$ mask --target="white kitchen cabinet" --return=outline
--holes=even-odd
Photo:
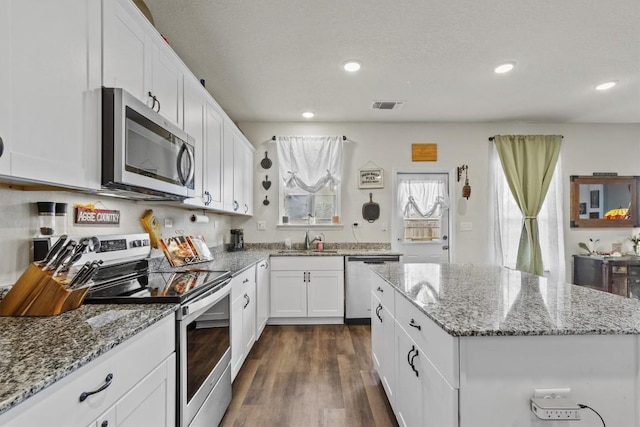
[[[223,157],[223,124],[222,115],[218,108],[210,102],[207,102],[205,112],[205,150],[204,190],[207,198],[205,202],[208,208],[221,210],[223,206],[222,198],[223,174],[222,155]]]
[[[322,318],[327,319],[334,323],[343,321],[344,311],[344,263],[342,257],[316,256],[296,256],[292,257],[271,257],[271,300],[270,323],[296,323],[296,318],[304,323],[315,322],[312,318],[318,319]]]
[[[215,210],[222,210],[222,181],[223,177],[222,162],[222,146],[223,114],[217,105],[204,93],[204,89],[199,81],[189,76],[185,79],[184,94],[184,129],[194,140],[197,165],[194,187],[197,197],[184,201],[186,205]]]
[[[75,426],[95,425],[99,421],[112,419],[115,424],[109,422],[108,426],[171,426],[175,424],[176,404],[175,317],[168,316],[113,349],[31,397],[26,401],[0,416],[0,424],[4,427],[16,427],[48,425]],[[82,401],[78,398],[84,392],[94,391],[108,384],[105,388]]]
[[[448,384],[425,355],[424,351],[414,342],[405,330],[396,323],[397,377],[396,410],[399,424],[406,427],[418,426],[423,427],[454,427],[458,425],[458,391]]]
[[[169,427],[175,425],[175,406],[166,405],[167,396],[175,390],[176,367],[175,354],[173,354],[157,367],[135,386],[115,404],[94,422],[88,425],[92,427],[142,427],[147,426],[152,427]]]
[[[223,182],[223,210],[226,212],[237,212],[240,206],[234,198],[234,140],[235,142],[234,131],[235,126],[231,120],[226,116],[223,123],[223,160],[222,164]]]
[[[205,193],[206,168],[205,153],[205,112],[206,106],[201,84],[194,79],[186,78],[184,83],[183,120],[183,130],[194,139],[194,154],[196,161],[196,169],[194,177],[194,189],[196,197],[184,201],[185,204],[204,208],[208,197]]]
[[[236,276],[232,279],[231,284],[232,289],[231,294],[231,359],[232,379],[235,378],[256,340],[256,286],[255,279],[256,275],[255,264],[249,268]]]
[[[270,299],[270,264],[268,258],[258,263],[256,269],[256,295],[257,299],[256,322],[256,340],[259,339],[267,323],[269,317]]]
[[[0,102],[0,175],[10,175],[10,155],[6,146],[11,140],[11,67],[3,65],[0,69]],[[2,1],[0,4],[0,54],[5,58],[11,58],[11,1]]]
[[[154,28],[130,0],[103,0],[103,86],[108,87],[119,87],[126,90],[180,127],[182,127],[183,89],[183,64]]]
[[[59,2],[43,2],[31,0],[2,1],[2,22],[0,48],[3,64],[0,74],[2,97],[0,104],[0,136],[3,140],[4,152],[0,160],[0,173],[22,180],[43,182],[76,188],[98,189],[100,182],[100,70],[101,52],[99,3],[76,0],[63,0]]]
[[[393,316],[393,304],[391,307],[385,306],[372,290],[371,298],[372,302],[371,336],[372,338],[372,361],[381,381],[391,407],[395,410],[396,378],[396,351],[395,346],[391,345],[395,339],[395,320]]]
[[[237,205],[235,212],[246,215],[252,215],[253,211],[253,149],[237,128],[234,131],[234,143],[233,186],[234,210]]]

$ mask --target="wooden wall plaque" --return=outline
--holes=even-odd
[[[437,143],[418,143],[416,144],[412,144],[412,148],[411,152],[412,156],[412,161],[437,161]]]

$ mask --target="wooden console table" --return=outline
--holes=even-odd
[[[640,299],[640,257],[631,256],[615,257],[580,255],[573,255],[574,260],[573,273],[573,283],[577,285],[584,286],[607,292],[632,298],[636,298]]]

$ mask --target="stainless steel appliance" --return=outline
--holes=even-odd
[[[370,279],[375,273],[369,269],[369,265],[374,264],[382,264],[392,262],[399,262],[400,258],[398,255],[374,255],[370,256],[349,256],[345,258],[345,318],[345,323],[371,323],[371,314]]]
[[[105,188],[138,200],[181,200],[195,196],[194,181],[196,160],[194,156],[194,140],[183,131],[132,95],[119,88],[102,88],[102,184]]]
[[[240,251],[244,250],[244,240],[243,229],[231,229],[230,231],[231,235],[231,239],[229,249],[231,251]]]
[[[135,238],[131,239],[114,239],[101,239],[101,247],[116,248],[121,257],[101,269],[94,278],[95,284],[85,299],[85,303],[116,303],[129,304],[152,303],[176,303],[181,305],[176,315],[177,387],[177,415],[176,426],[185,427],[215,426],[219,424],[231,400],[230,297],[230,286],[231,274],[227,271],[192,271],[150,272],[147,258],[127,256],[131,250],[139,250],[146,241]]]

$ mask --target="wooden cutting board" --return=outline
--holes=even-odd
[[[159,243],[162,238],[162,233],[161,226],[157,218],[153,215],[153,210],[150,209],[145,211],[145,212],[141,218],[141,222],[146,232],[149,234],[150,238],[151,248],[160,248]]]

